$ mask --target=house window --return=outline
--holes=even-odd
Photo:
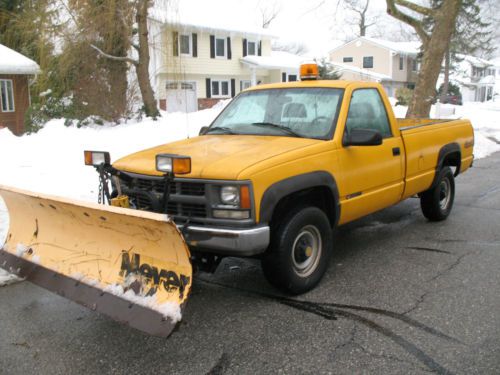
[[[413,59],[412,62],[412,71],[416,72],[418,69],[418,64],[417,59]]]
[[[211,97],[216,98],[227,97],[231,96],[229,94],[229,89],[230,85],[228,80],[212,80],[211,83]]]
[[[404,58],[405,57],[401,56],[399,58],[399,70],[403,70],[404,68]]]
[[[11,80],[0,80],[1,103],[2,111],[5,112],[13,112],[15,111],[14,100],[13,85],[13,81]]]
[[[190,56],[192,55],[192,42],[191,35],[187,34],[180,34],[179,37],[179,50],[181,55],[185,55]]]
[[[297,75],[293,74],[289,74],[288,77],[288,82],[292,82],[297,81]]]
[[[169,90],[176,90],[178,87],[178,83],[176,82],[167,82],[166,85],[166,89]]]
[[[363,68],[373,68],[373,56],[366,56],[364,57],[363,58]]]
[[[257,41],[247,41],[247,55],[252,55],[256,56],[258,51]]]
[[[240,91],[242,91],[251,87],[251,81],[249,80],[241,80],[240,83]]]
[[[349,62],[353,62],[353,57],[343,57],[343,61],[344,63]]]
[[[226,57],[226,39],[224,38],[215,38],[215,56],[218,57]]]

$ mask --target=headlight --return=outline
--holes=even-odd
[[[235,186],[223,186],[221,189],[220,194],[221,202],[225,204],[235,205],[235,206],[239,205],[240,200],[239,187]]]
[[[172,158],[169,156],[160,155],[156,155],[156,170],[163,172],[172,172]]]

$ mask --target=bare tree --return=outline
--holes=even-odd
[[[418,76],[414,93],[408,109],[406,117],[409,118],[428,117],[431,109],[432,100],[435,94],[435,89],[444,56],[449,47],[451,38],[454,31],[456,21],[462,2],[461,0],[443,0],[437,7],[427,7],[408,0],[386,0],[388,14],[409,25],[415,30],[422,43],[422,50],[421,69]],[[426,29],[426,23],[430,20],[432,24],[431,30]]]
[[[368,27],[372,26],[376,23],[374,18],[368,16],[368,12],[370,0],[344,0],[344,5],[346,9],[350,12],[355,14],[356,18],[355,22],[351,22],[347,21],[352,25],[359,27],[359,32],[357,36],[366,36],[366,31]]]
[[[124,61],[134,66],[136,71],[139,86],[146,116],[156,118],[159,114],[149,76],[149,63],[150,61],[147,18],[148,16],[148,10],[153,4],[153,0],[134,0],[132,3],[135,13],[135,19],[137,26],[137,43],[133,42],[131,45],[137,53],[137,58],[126,56],[117,56],[109,54],[93,44],[91,46],[102,56],[109,59],[117,61]]]
[[[277,51],[282,51],[287,52],[298,55],[303,55],[308,53],[309,51],[307,45],[301,42],[282,42],[276,41],[278,42],[273,42],[272,46],[272,50]]]
[[[261,2],[260,1],[258,6],[261,14],[262,20],[262,27],[267,28],[270,26],[271,22],[275,20],[278,16],[281,11],[281,5],[275,1],[265,1]]]

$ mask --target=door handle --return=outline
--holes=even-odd
[[[393,156],[399,156],[400,154],[400,148],[398,147],[394,147],[392,150]]]

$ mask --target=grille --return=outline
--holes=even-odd
[[[169,202],[167,209],[167,213],[171,215],[177,216],[196,217],[206,217],[206,209],[205,205],[188,203]]]
[[[172,182],[170,189],[170,200],[167,206],[167,213],[175,217],[202,218],[207,218],[207,209],[205,204],[199,202],[199,197],[205,196],[205,184],[189,181],[177,181]],[[134,176],[130,181],[120,180],[125,193],[131,197],[131,201],[135,205],[137,209],[157,212],[161,212],[161,201],[163,197],[165,186],[163,178],[143,178]],[[189,197],[197,197],[197,202],[189,202]]]
[[[164,193],[165,184],[163,179],[154,179],[136,178],[129,182],[121,182],[130,189],[138,189],[152,192],[160,194]],[[170,194],[177,194],[195,196],[205,196],[205,184],[201,183],[191,182],[181,182],[177,181],[172,183],[170,187]]]

